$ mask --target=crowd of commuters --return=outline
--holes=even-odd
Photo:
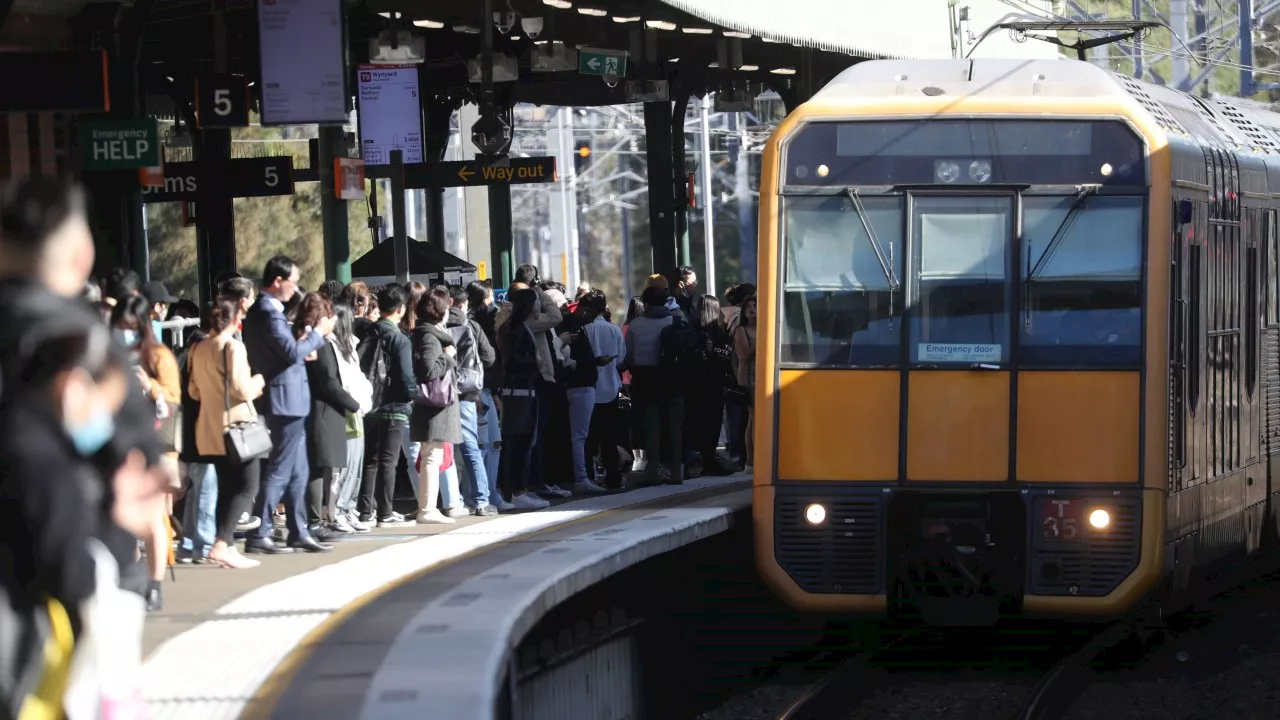
[[[525,264],[500,299],[484,280],[462,287],[324,282],[316,292],[303,291],[298,263],[283,255],[272,258],[254,280],[233,274],[220,279],[214,299],[201,308],[171,296],[160,282],[141,283],[131,270],[114,270],[100,284],[88,283],[94,253],[79,190],[43,180],[6,186],[0,235],[0,365],[0,477],[6,502],[0,505],[0,575],[11,606],[38,617],[52,599],[78,627],[77,609],[95,590],[95,542],[109,549],[122,575],[121,586],[141,596],[147,609],[160,609],[163,574],[174,561],[243,569],[258,566],[268,554],[329,552],[333,539],[382,527],[454,523],[457,518],[545,508],[551,499],[620,490],[629,471],[639,484],[680,483],[694,474],[725,475],[749,466],[755,335],[754,287],[745,284],[726,291],[724,304],[699,292],[692,268],[679,268],[673,293],[665,276],[653,275],[620,324],[613,323],[605,294],[584,284],[568,299],[566,288]],[[175,317],[200,318],[195,332],[175,333],[161,322]],[[3,699],[30,697],[37,690],[20,684],[0,687]],[[412,493],[395,494],[402,461]]]

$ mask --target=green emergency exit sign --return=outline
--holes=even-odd
[[[86,122],[81,131],[81,147],[83,155],[83,169],[91,171],[110,170],[125,170],[161,166],[161,158],[157,126],[153,119],[131,119],[127,120],[99,120]]]
[[[579,73],[585,75],[624,77],[627,69],[627,55],[620,51],[603,50],[584,48],[579,53]]]

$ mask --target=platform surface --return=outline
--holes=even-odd
[[[725,478],[701,478],[679,486],[659,486],[573,500],[539,511],[460,520],[456,525],[422,526],[382,530],[340,542],[331,554],[265,557],[261,567],[238,572],[209,566],[179,566],[176,581],[165,584],[165,610],[149,616],[145,630],[145,685],[154,718],[210,719],[239,718],[256,696],[253,716],[276,716],[277,708],[297,705],[274,700],[294,687],[262,687],[286,658],[297,657],[300,644],[323,646],[326,638],[339,636],[347,616],[394,593],[401,586],[451,568],[459,558],[477,559],[501,550],[504,563],[513,548],[566,541],[587,530],[586,520],[640,506],[639,515],[655,516],[654,503],[681,505],[676,499],[685,495],[693,502],[715,488],[747,490],[749,477],[738,475]],[[373,676],[367,666],[374,659],[369,650],[363,660],[347,656],[364,674],[362,686],[346,685],[336,676],[326,687],[326,696],[354,698],[363,702]],[[423,594],[386,618],[381,636],[390,639],[414,619],[405,612],[426,612],[433,600]],[[433,585],[442,590],[477,579],[455,573]],[[392,644],[382,643],[380,657],[386,657]],[[626,549],[623,543],[609,543],[619,553]],[[324,659],[323,652],[304,662]],[[618,516],[613,524],[630,518]]]

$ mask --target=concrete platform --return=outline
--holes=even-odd
[[[422,620],[449,614],[439,596],[471,582],[493,583],[485,603],[496,602],[504,609],[486,637],[469,639],[468,661],[490,669],[494,652],[505,654],[506,642],[527,631],[544,611],[584,582],[588,584],[657,552],[664,542],[691,542],[696,534],[713,531],[716,520],[749,503],[748,477],[742,476],[693,480],[682,486],[661,486],[571,501],[541,511],[461,520],[457,525],[412,527],[381,531],[340,543],[331,554],[269,557],[255,570],[233,571],[207,566],[179,566],[176,582],[165,583],[166,610],[147,618],[145,644],[148,699],[155,718],[298,717],[295,693],[330,699],[325,703],[306,702],[308,717],[402,716],[385,708],[363,706],[374,685],[386,684],[404,661],[394,654],[401,633],[422,625]],[[440,678],[452,677],[461,702],[473,706],[495,685],[478,675],[463,688],[455,669]],[[437,715],[445,688],[431,689],[431,712],[415,709],[415,717],[464,717],[451,713]],[[349,641],[355,631],[362,648],[333,653],[334,642]],[[523,562],[523,572],[485,571],[512,562]],[[419,665],[413,675],[419,688],[432,675]],[[320,688],[298,684],[321,678]],[[570,548],[575,539],[585,553]],[[495,618],[495,607],[482,612]]]

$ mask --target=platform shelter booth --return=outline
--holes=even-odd
[[[420,282],[429,287],[436,284],[465,285],[478,278],[477,266],[449,253],[437,245],[409,237],[409,270],[410,280]],[[395,254],[394,241],[389,239],[376,245],[368,252],[353,262],[351,266],[352,279],[364,282],[373,288],[396,282]]]

